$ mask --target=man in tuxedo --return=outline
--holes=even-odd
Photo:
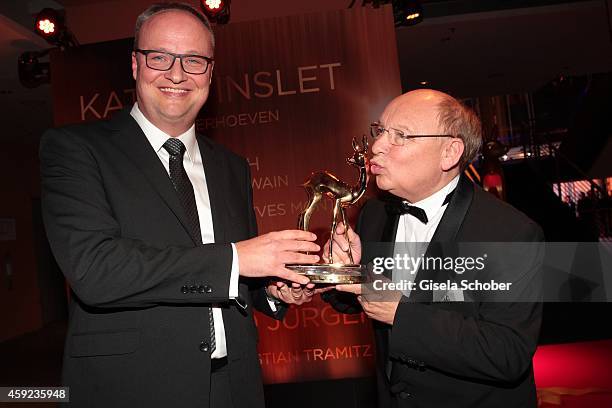
[[[425,258],[455,254],[452,243],[479,242],[485,248],[491,242],[520,242],[519,256],[506,258],[475,273],[471,277],[510,280],[516,290],[502,297],[503,301],[477,291],[450,289],[434,290],[420,283],[454,281],[460,272],[444,270],[439,266],[425,271],[422,264],[415,274],[406,274],[395,265],[386,277],[396,282],[399,274],[415,286],[382,292],[368,285],[339,285],[322,296],[338,310],[347,313],[365,312],[373,321],[377,348],[377,382],[380,407],[536,407],[536,397],[532,361],[538,339],[541,317],[539,289],[542,231],[536,224],[520,212],[474,185],[461,171],[476,155],[481,143],[481,125],[475,114],[449,95],[432,90],[415,90],[395,98],[385,109],[378,122],[372,125],[373,147],[370,169],[380,190],[389,193],[389,197],[368,199],[361,211],[355,232],[340,225],[334,236],[335,258],[348,264],[349,239],[355,261],[367,264],[377,257],[393,256],[404,243],[414,243],[413,248],[423,247]],[[411,249],[406,253],[418,257],[422,252]],[[505,253],[510,244],[503,244],[501,254]]]
[[[119,113],[110,121],[76,125],[47,131],[41,140],[40,155],[41,161],[43,216],[52,250],[72,289],[69,324],[65,347],[63,381],[70,389],[71,406],[96,407],[263,407],[263,389],[256,345],[257,333],[253,318],[253,306],[278,319],[283,315],[283,303],[302,303],[310,300],[313,291],[308,279],[284,268],[285,263],[317,262],[318,257],[301,251],[318,251],[313,233],[291,230],[257,236],[248,162],[195,132],[194,120],[208,97],[213,67],[214,38],[208,20],[196,10],[183,4],[153,5],[137,18],[132,66],[138,102],[130,109]],[[294,283],[260,284],[262,277],[271,277]]]

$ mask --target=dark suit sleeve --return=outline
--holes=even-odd
[[[477,380],[510,383],[517,381],[527,372],[536,349],[541,320],[541,302],[518,301],[513,303],[507,302],[486,302],[478,304],[478,317],[467,316],[455,310],[446,310],[442,305],[401,302],[397,309],[390,337],[390,357],[409,363],[417,362],[424,366],[455,375]],[[540,244],[530,257],[525,256],[521,261],[524,267],[518,275],[515,282],[522,290],[538,292],[514,294],[524,299],[539,299],[542,259],[543,255]],[[543,241],[543,234],[540,228],[531,224],[516,237],[516,241],[537,243]]]
[[[85,140],[66,130],[50,130],[43,135],[40,147],[42,186],[42,210],[47,234],[55,257],[75,293],[84,304],[96,307],[141,307],[164,303],[206,303],[227,301],[228,297],[232,253],[230,244],[209,244],[198,247],[183,247],[173,246],[162,248],[154,247],[141,240],[124,237],[106,196],[104,182],[94,154]]]

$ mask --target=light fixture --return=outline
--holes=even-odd
[[[57,10],[50,8],[46,8],[42,10],[35,16],[34,27],[36,33],[43,38],[49,43],[55,46],[66,47],[76,46],[77,42],[74,36],[68,29],[65,23],[65,16],[63,11]]]
[[[416,0],[362,0],[361,6],[371,5],[374,8],[378,8],[382,5],[391,3],[392,5],[394,17],[394,23],[396,27],[401,26],[410,26],[415,25],[423,21],[423,9],[420,1]],[[352,8],[355,4],[357,0],[352,0],[347,8]]]
[[[414,0],[393,0],[393,7],[395,26],[410,26],[415,25],[423,21],[423,9],[420,1]]]
[[[211,22],[219,24],[228,24],[230,17],[230,6],[231,0],[201,0],[200,2],[201,10]]]
[[[18,74],[21,84],[28,88],[33,88],[50,82],[50,66],[49,62],[41,62],[39,58],[46,56],[49,50],[45,50],[43,51],[28,51],[21,54],[18,59]]]

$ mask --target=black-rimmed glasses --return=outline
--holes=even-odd
[[[381,126],[379,122],[375,122],[370,125],[370,135],[374,141],[378,140],[384,133],[388,133],[389,141],[392,145],[403,146],[408,139],[421,138],[448,137],[454,138],[458,136],[447,134],[438,134],[416,135],[409,135],[405,134],[400,130],[392,128],[385,128]]]
[[[146,64],[148,68],[160,71],[167,71],[171,69],[176,59],[179,58],[182,68],[186,73],[200,75],[207,72],[209,65],[213,63],[214,59],[208,57],[191,54],[178,54],[155,50],[149,50],[135,49],[134,51],[142,54],[145,56]]]

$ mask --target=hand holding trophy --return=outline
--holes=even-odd
[[[355,263],[351,248],[351,243],[347,226],[345,208],[355,204],[364,195],[368,183],[367,167],[367,158],[368,146],[367,139],[364,135],[360,146],[353,137],[352,145],[354,152],[352,157],[347,159],[347,163],[358,168],[359,174],[359,180],[357,185],[353,186],[342,181],[332,174],[326,171],[314,172],[303,185],[308,195],[309,200],[306,207],[299,216],[298,228],[307,232],[311,215],[320,201],[324,196],[334,200],[334,205],[330,233],[332,237],[337,230],[338,222],[341,221],[343,227],[338,230],[343,231],[348,244],[346,248],[350,264],[339,263],[334,261],[333,252],[334,239],[330,239],[328,244],[323,250],[329,262],[313,264],[288,264],[286,267],[306,276],[314,283],[338,284],[343,283],[361,283],[364,279],[366,267]]]

